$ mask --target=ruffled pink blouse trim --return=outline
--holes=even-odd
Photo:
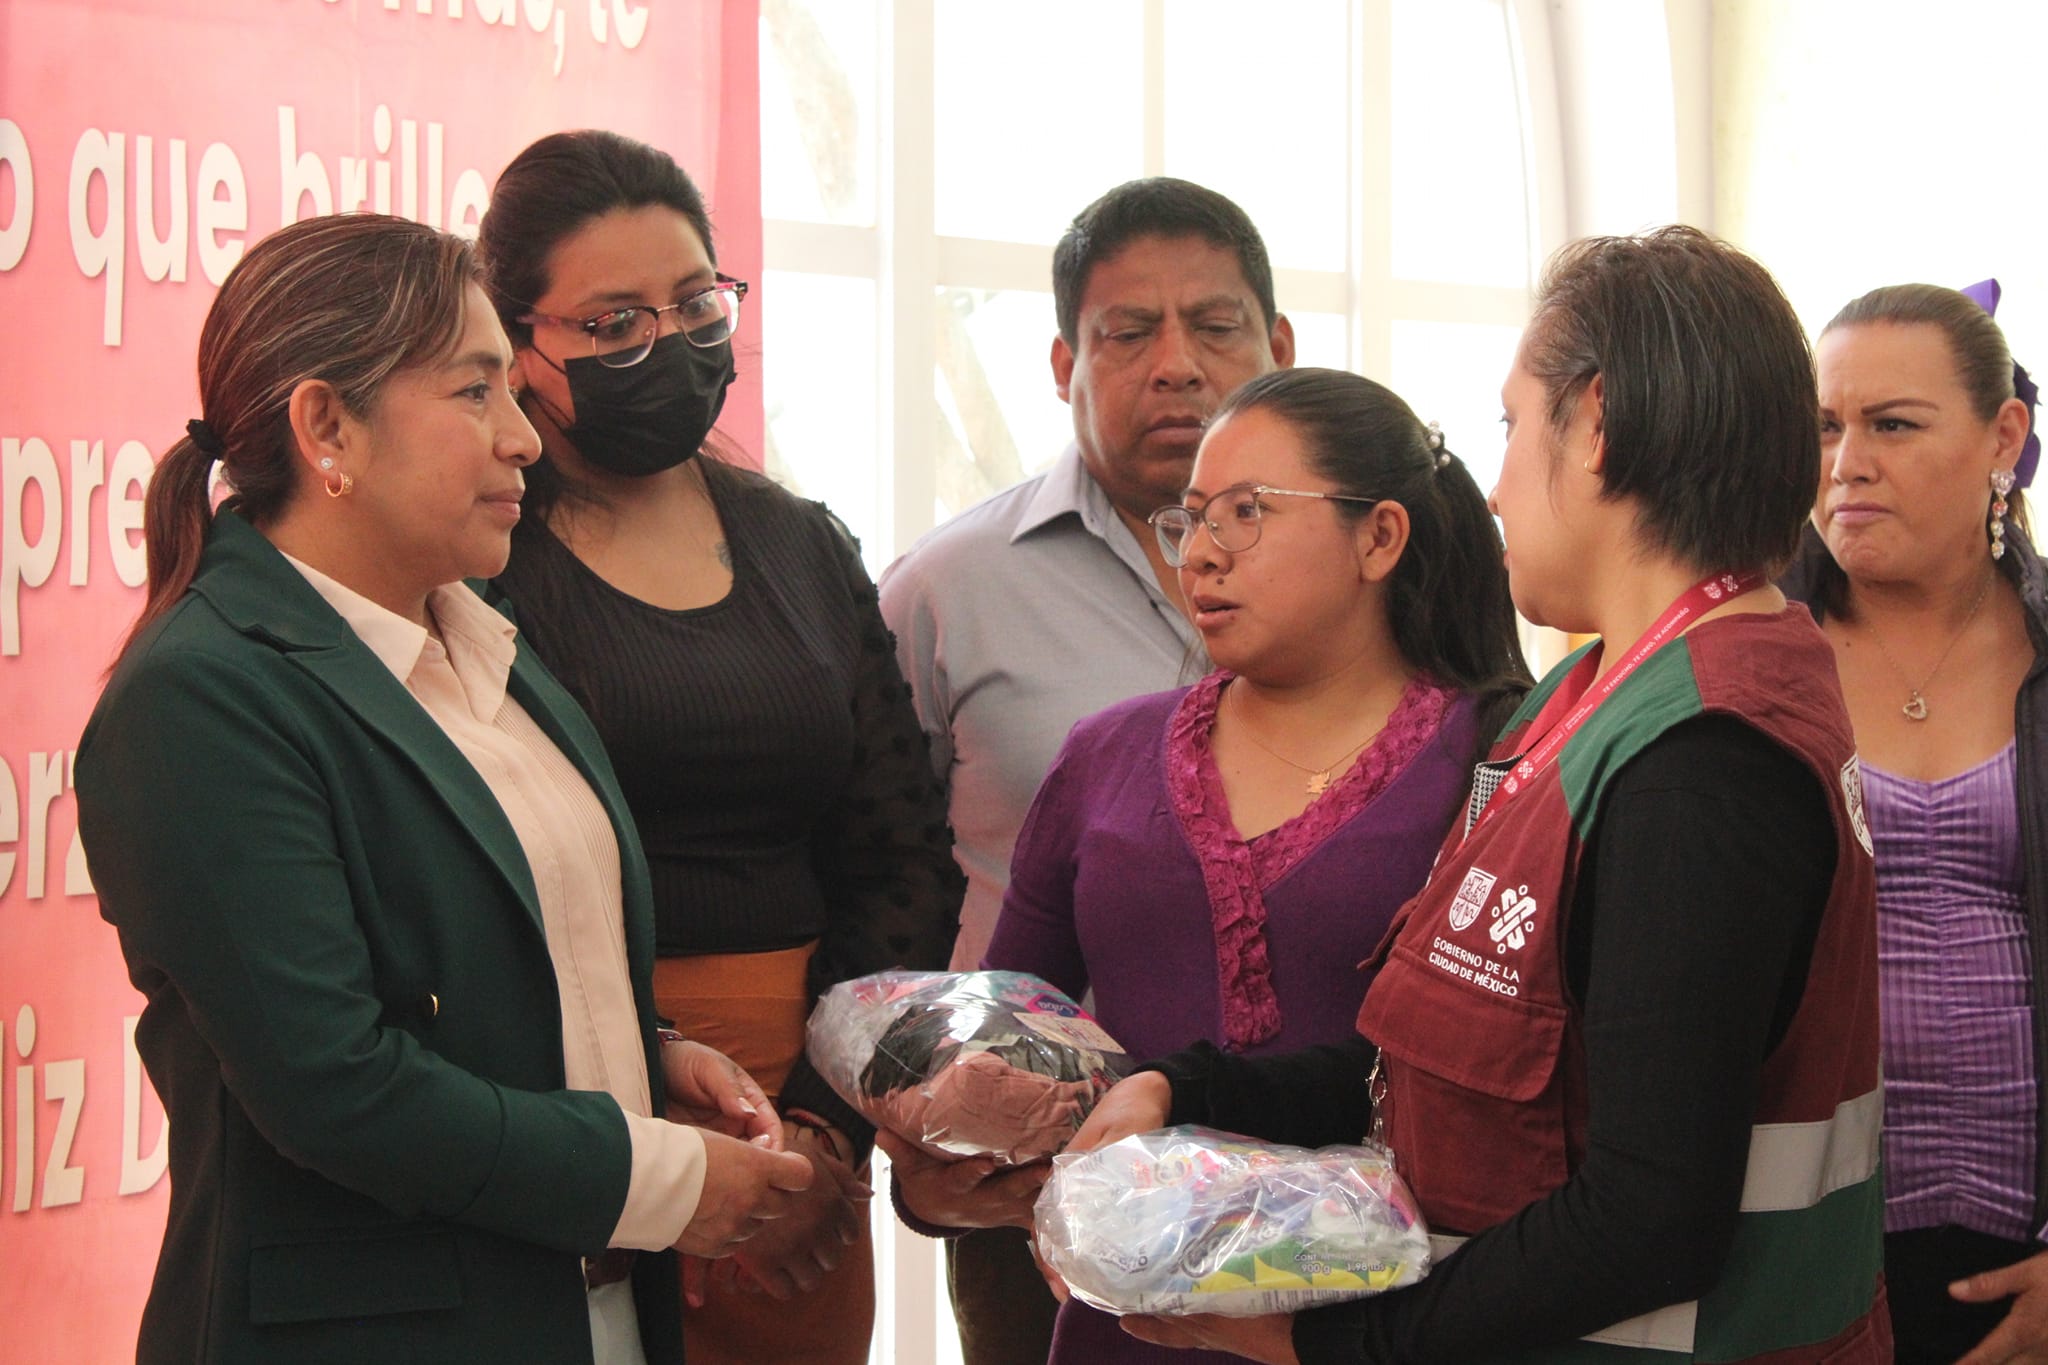
[[[1200,865],[1211,907],[1227,1047],[1238,1051],[1277,1035],[1282,1021],[1265,937],[1267,913],[1262,894],[1382,794],[1437,733],[1457,694],[1420,675],[1405,689],[1382,730],[1356,762],[1298,816],[1251,842],[1241,837],[1232,821],[1211,741],[1222,690],[1234,675],[1219,669],[1189,689],[1169,719],[1165,745],[1166,780],[1173,807]]]

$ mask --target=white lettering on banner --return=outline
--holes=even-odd
[[[10,437],[0,443],[0,655],[17,655],[20,651],[19,598],[21,587],[40,588],[54,568],[62,535],[62,501],[55,458],[48,444],[34,436],[22,442]],[[26,531],[27,491],[32,484],[37,491],[41,525],[35,542],[29,542]]]
[[[246,233],[249,225],[247,187],[241,164],[231,149],[220,143],[211,143],[201,156],[195,198],[199,212],[197,243],[202,268],[209,282],[218,287],[245,251],[246,241],[241,235],[223,242],[220,232]]]
[[[84,1169],[70,1161],[85,1095],[85,1062],[81,1057],[46,1063],[42,1066],[42,1099],[45,1105],[55,1102],[60,1106],[44,1171],[38,1206],[44,1208],[75,1204],[82,1200],[84,1185]]]
[[[589,16],[592,36],[601,44],[607,41],[607,18],[616,26],[622,46],[629,50],[637,48],[645,36],[651,6],[630,4],[627,0],[589,0]]]
[[[104,486],[102,517],[107,555],[121,584],[135,588],[146,580],[146,553],[141,537],[143,498],[155,466],[148,446],[132,438],[118,445],[108,471],[104,440],[73,439],[68,443],[70,495],[67,499],[58,463],[50,444],[37,436],[0,438],[0,657],[22,653],[20,609],[23,590],[40,588],[50,579],[67,536],[71,546],[68,583],[81,587],[89,585],[96,538],[92,533],[92,493]]]
[[[156,234],[157,210],[153,138],[137,135],[134,185],[136,252],[148,280],[185,282],[185,261],[195,237],[200,264],[209,282],[218,285],[242,254],[248,223],[247,186],[240,162],[224,143],[210,143],[201,155],[189,202],[185,176],[186,144],[182,139],[169,139],[166,190],[169,229],[161,239]],[[124,133],[86,129],[74,144],[68,200],[68,229],[75,263],[87,279],[105,278],[101,342],[112,348],[122,344],[130,177]],[[29,223],[18,208],[24,250]],[[189,203],[196,203],[196,233],[191,231]]]
[[[148,1082],[134,1040],[140,1016],[130,1015],[123,1018],[123,1127],[121,1169],[118,1193],[123,1196],[146,1193],[164,1177],[168,1162],[168,1117],[160,1121],[155,1141],[148,1156],[141,1153],[142,1094]]]
[[[15,1099],[13,1186],[12,1210],[18,1213],[27,1211],[31,1206],[33,1195],[34,1157],[37,1148],[34,1095],[34,1074],[32,1066],[23,1065],[13,1068]],[[31,1006],[23,1005],[15,1020],[15,1047],[18,1056],[25,1060],[33,1053],[36,1037],[36,1017]]]
[[[466,0],[437,0],[423,0],[382,0],[382,10],[390,14],[434,17],[437,13],[448,20],[461,21],[473,14],[475,20],[488,27],[520,29],[550,40],[554,75],[561,76],[565,63],[569,13],[575,6],[575,0]],[[644,0],[584,0],[589,36],[600,46],[608,45],[615,33],[621,48],[636,50],[645,39],[654,6]],[[330,6],[338,0],[323,0]]]
[[[336,176],[330,181],[326,163],[317,151],[300,149],[297,109],[286,104],[278,107],[281,224],[336,211],[348,212],[366,208],[382,213],[393,213],[473,238],[489,196],[482,174],[469,167],[458,173],[452,191],[445,191],[445,125],[430,120],[426,125],[423,168],[419,122],[408,118],[395,121],[390,107],[380,104],[371,113],[371,145],[379,155],[365,159],[346,154],[336,157]],[[396,166],[391,158],[396,128]]]
[[[19,805],[17,800],[13,774],[4,757],[0,756],[0,783],[0,894],[4,894],[5,889],[11,881],[19,855],[10,848],[18,841],[20,834]]]
[[[12,1066],[0,1069],[0,1095],[11,1086],[13,1105],[0,1102],[0,1154],[11,1152],[11,1160],[0,1160],[0,1181],[12,1186],[6,1209],[17,1214],[81,1203],[85,1192],[86,1168],[76,1160],[81,1125],[87,1114],[87,1064],[82,1056],[35,1062],[39,1031],[36,1008],[24,1002],[13,1015]],[[144,1195],[162,1181],[168,1164],[168,1125],[158,1104],[156,1133],[149,1153],[141,1152],[145,1092],[152,1094],[133,1041],[139,1015],[122,1018],[124,1097],[119,1195]],[[0,1057],[4,1057],[7,1027],[0,1019]],[[47,1140],[47,1151],[38,1174],[37,1155]]]
[[[176,283],[185,282],[188,245],[188,204],[183,189],[186,171],[186,145],[183,139],[173,138],[168,141],[170,228],[162,239],[156,236],[155,175],[152,137],[144,134],[136,136],[135,216],[137,253],[146,278],[155,283],[167,278]]]
[[[38,1066],[28,1063],[37,1042],[37,1022],[33,1007],[23,1004],[15,1019],[15,1053],[23,1064],[13,1068],[15,1107],[12,1211],[21,1213],[33,1206],[46,1208],[78,1203],[83,1196],[84,1170],[70,1161],[85,1093],[85,1065],[82,1057],[51,1061]],[[42,1072],[41,1098],[59,1105],[38,1199],[35,1177],[35,1157],[38,1147],[37,1069]]]
[[[22,867],[24,900],[40,900],[46,896],[50,846],[51,808],[73,785],[76,750],[32,751],[26,760],[26,797],[17,798],[15,771],[4,756],[0,756],[0,850],[0,895],[9,889],[17,866]],[[74,829],[63,862],[62,895],[69,896],[93,894],[82,844]],[[25,806],[27,813],[27,834],[22,838],[20,815]],[[10,847],[24,845],[25,861]]]
[[[102,344],[112,347],[121,344],[123,288],[125,274],[124,135],[88,128],[75,143],[71,169],[69,204],[69,226],[74,258],[81,272],[89,279],[105,276],[107,281],[103,304]],[[90,225],[94,183],[99,185],[102,226],[96,235]]]
[[[0,117],[0,178],[11,174],[14,186],[13,216],[0,230],[0,272],[9,271],[18,265],[26,251],[32,227],[34,202],[34,178],[31,154],[25,134],[13,120]]]
[[[104,279],[101,328],[102,345],[118,348],[124,336],[127,249],[131,236],[144,276],[151,282],[186,283],[189,257],[196,250],[205,278],[217,287],[242,255],[250,228],[247,177],[235,150],[218,141],[206,144],[188,185],[188,142],[179,136],[164,139],[165,177],[159,197],[156,136],[136,133],[131,177],[128,132],[87,127],[73,144],[66,206],[68,234],[75,263],[86,279]],[[403,119],[395,127],[398,164],[397,201],[392,198],[394,127],[390,107],[379,104],[372,115],[376,158],[338,157],[338,177],[330,179],[318,155],[298,149],[295,111],[279,107],[282,211],[278,226],[297,221],[310,198],[312,215],[370,206],[473,237],[489,195],[481,172],[463,168],[444,195],[445,125],[427,122],[422,180],[419,121]],[[0,272],[12,270],[25,258],[34,228],[35,180],[29,137],[14,119],[0,117],[0,181],[13,180],[12,213],[0,228]],[[521,16],[531,33],[551,36],[553,75],[565,69],[568,9],[554,0],[474,0],[474,14],[484,24],[517,29]],[[586,0],[588,33],[597,44],[636,49],[645,41],[654,7],[622,0]],[[445,16],[458,21],[466,15],[463,0],[445,0]],[[417,13],[433,14],[432,0],[417,0]],[[386,10],[400,11],[400,0],[386,0]]]
[[[296,110],[291,106],[278,106],[281,206],[280,222],[287,224],[299,221],[302,198],[310,194],[313,200],[311,213],[307,217],[324,216],[334,211],[333,194],[323,166],[318,156],[310,151],[302,153],[297,152]],[[343,176],[346,181],[351,159],[343,158]]]

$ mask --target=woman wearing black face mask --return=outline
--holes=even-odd
[[[519,154],[500,177],[478,241],[493,299],[518,354],[514,380],[542,441],[508,568],[497,581],[526,640],[591,714],[609,750],[651,861],[657,916],[656,1006],[688,1036],[725,1048],[776,1098],[791,1149],[811,1156],[818,1178],[797,1211],[752,1240],[734,1261],[684,1268],[689,1363],[793,1359],[854,1365],[866,1359],[874,1305],[862,1177],[873,1132],[835,1098],[801,1057],[808,1007],[825,985],[890,966],[943,969],[949,956],[963,885],[952,859],[944,808],[871,585],[849,533],[827,510],[735,465],[701,455],[733,375],[732,338],[748,286],[717,273],[704,200],[666,153],[612,133],[585,131],[548,136]]]

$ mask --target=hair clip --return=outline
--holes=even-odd
[[[1434,466],[1439,469],[1448,467],[1451,461],[1451,456],[1446,447],[1445,436],[1439,424],[1433,420],[1425,424],[1425,437],[1426,447],[1435,455]]]

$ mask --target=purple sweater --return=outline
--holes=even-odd
[[[1076,998],[1092,986],[1098,1021],[1136,1058],[1151,1059],[1203,1040],[1224,1044],[1227,1036],[1213,885],[1230,880],[1229,866],[1252,869],[1265,914],[1252,936],[1260,941],[1278,1028],[1243,1049],[1254,1056],[1349,1038],[1369,979],[1359,969],[1402,904],[1419,888],[1464,795],[1476,739],[1476,705],[1417,683],[1355,767],[1301,816],[1247,845],[1228,823],[1207,741],[1222,675],[1213,675],[1195,687],[1132,699],[1077,724],[1041,788],[1017,840],[1010,885],[983,968],[1033,971]],[[1222,1362],[1238,1357],[1152,1348],[1122,1333],[1113,1317],[1072,1301],[1061,1310],[1050,1365],[1107,1365],[1111,1362]],[[1189,818],[1206,796],[1208,816]]]

